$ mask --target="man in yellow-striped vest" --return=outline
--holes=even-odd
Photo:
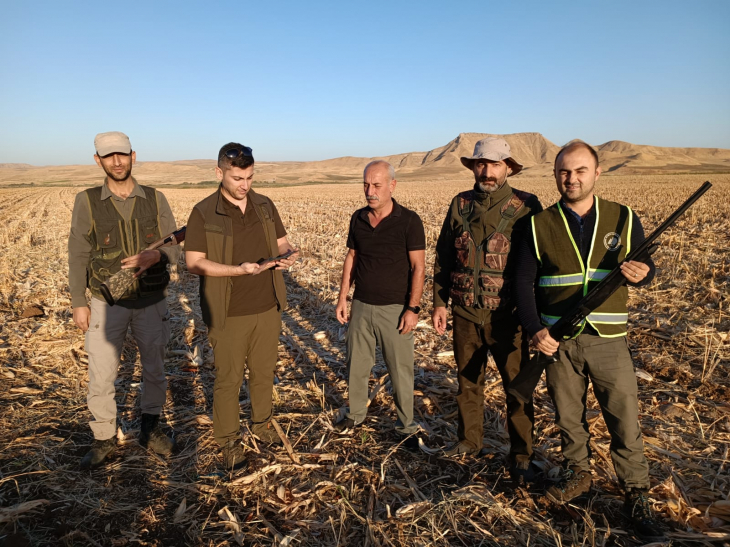
[[[582,296],[619,264],[630,287],[650,284],[655,272],[654,263],[622,262],[629,252],[645,239],[640,220],[629,207],[594,196],[595,184],[601,173],[597,152],[584,142],[574,141],[562,148],[556,157],[554,170],[560,201],[531,218],[531,237],[524,237],[518,249],[515,279],[515,295],[520,321],[536,349],[547,355],[556,354],[558,361],[547,366],[546,373],[548,391],[554,402],[557,424],[561,432],[562,451],[567,469],[561,481],[547,490],[548,499],[560,505],[589,492],[592,484],[590,465],[590,436],[586,413],[586,398],[589,378],[611,437],[610,452],[617,476],[626,491],[625,510],[635,532],[642,540],[653,541],[662,537],[661,528],[654,518],[648,498],[649,476],[638,419],[637,385],[632,361],[626,341],[628,288],[624,286],[592,313],[571,339],[556,341],[550,336],[548,328],[575,306]]]

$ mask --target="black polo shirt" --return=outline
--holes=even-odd
[[[348,248],[353,249],[357,252],[354,280],[355,290],[353,298],[370,305],[385,305],[398,304],[407,305],[410,294],[411,269],[408,251],[425,250],[425,234],[422,221],[416,213],[400,205],[393,199],[393,211],[374,228],[370,223],[368,215],[370,208],[366,207],[355,212],[351,219],[347,243]]]

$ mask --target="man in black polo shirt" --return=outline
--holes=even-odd
[[[402,445],[413,451],[418,450],[418,440],[413,434],[418,429],[413,417],[414,345],[413,330],[418,322],[419,305],[423,290],[425,266],[425,235],[422,221],[416,213],[401,206],[391,197],[396,185],[394,168],[382,159],[368,163],[364,171],[364,190],[368,206],[355,212],[351,219],[347,243],[349,250],[344,262],[340,293],[336,312],[338,321],[343,324],[348,323],[347,297],[353,282],[355,286],[347,338],[347,358],[349,401],[349,412],[334,427],[345,434],[364,421],[367,411],[369,375],[374,364],[376,343],[380,347],[390,375],[398,419],[395,430],[399,435],[407,437]]]

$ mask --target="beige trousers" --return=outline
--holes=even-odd
[[[143,413],[159,415],[165,402],[167,383],[164,373],[165,350],[170,336],[169,314],[165,300],[142,309],[129,309],[118,306],[111,307],[104,301],[92,297],[90,323],[85,339],[85,345],[89,361],[89,379],[87,403],[94,418],[90,423],[95,439],[110,439],[116,431],[117,404],[115,398],[115,384],[123,345],[129,326],[138,346],[142,368],[141,409]]]

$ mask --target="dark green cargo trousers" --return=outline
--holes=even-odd
[[[483,438],[485,368],[489,353],[491,353],[501,376],[505,392],[520,370],[521,364],[529,361],[528,341],[522,337],[522,330],[516,318],[510,313],[495,313],[491,314],[484,325],[477,324],[454,314],[453,319],[454,341],[454,353],[458,371],[459,390],[457,395],[458,415],[458,436],[460,441],[472,448],[482,448]],[[506,394],[507,428],[510,439],[510,464],[520,461],[530,461],[533,455],[532,442],[534,423],[534,408],[532,400],[525,405],[511,395]]]
[[[560,342],[559,361],[549,364],[546,369],[546,382],[556,410],[556,424],[561,431],[562,453],[568,465],[590,470],[590,436],[586,403],[589,378],[593,386],[593,392],[600,406],[611,439],[610,452],[617,476],[622,486],[633,488],[649,488],[648,463],[644,455],[642,436],[638,421],[638,406],[637,383],[634,368],[625,338],[602,338],[596,335],[582,334],[575,339]]]

